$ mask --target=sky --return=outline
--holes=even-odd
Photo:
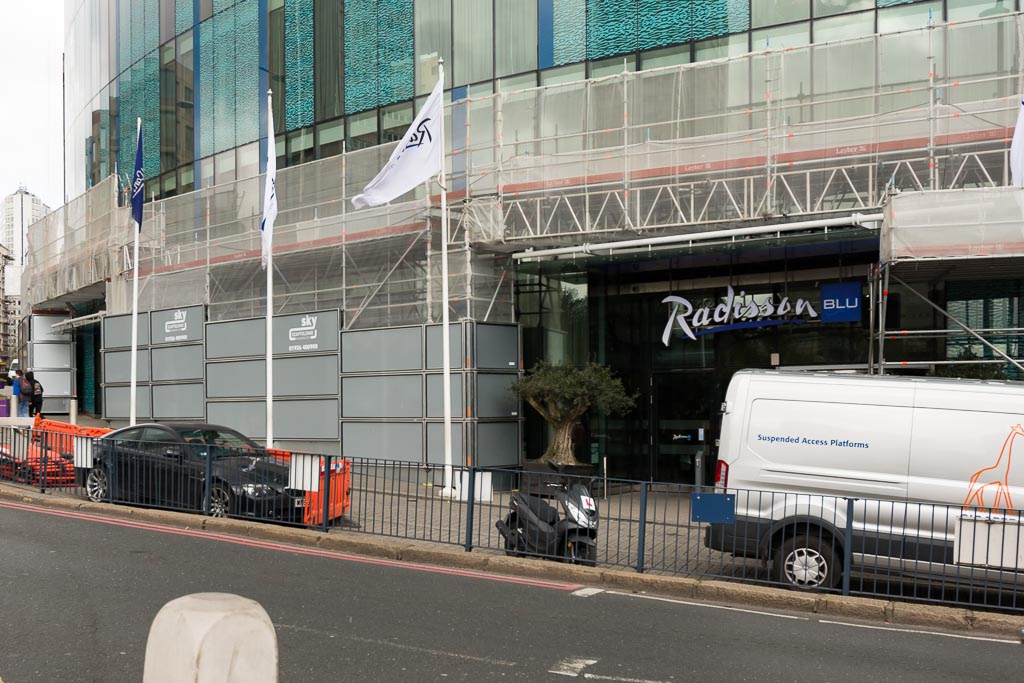
[[[64,0],[0,0],[0,133],[0,198],[14,192],[22,185],[52,208],[63,205],[61,55],[63,51],[63,30]]]

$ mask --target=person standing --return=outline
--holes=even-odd
[[[32,385],[25,376],[25,371],[20,368],[16,369],[15,390],[15,395],[19,397],[18,406],[18,417],[29,417],[29,413],[32,394]]]
[[[25,377],[32,387],[30,394],[31,398],[30,405],[29,416],[32,417],[38,416],[43,419],[42,411],[44,390],[42,384],[34,377],[34,372],[30,370],[26,373]]]

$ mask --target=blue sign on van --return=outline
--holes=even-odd
[[[821,321],[825,323],[844,322],[859,322],[862,318],[861,308],[862,302],[862,290],[860,282],[849,282],[847,283],[839,283],[823,284],[821,288],[822,305],[821,316]]]

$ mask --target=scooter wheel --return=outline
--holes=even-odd
[[[570,537],[567,541],[567,546],[565,555],[570,563],[585,566],[592,567],[596,566],[597,560],[596,546],[594,544],[585,542],[578,537]]]
[[[509,531],[509,535],[505,539],[505,555],[512,557],[519,557],[523,554],[518,549],[517,544],[515,539],[518,532],[517,525],[517,519],[514,515],[510,515],[505,522]]]

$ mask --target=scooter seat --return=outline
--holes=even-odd
[[[559,515],[557,510],[546,503],[544,499],[536,496],[529,495],[515,494],[525,506],[543,522],[550,525],[555,525],[558,521]]]

